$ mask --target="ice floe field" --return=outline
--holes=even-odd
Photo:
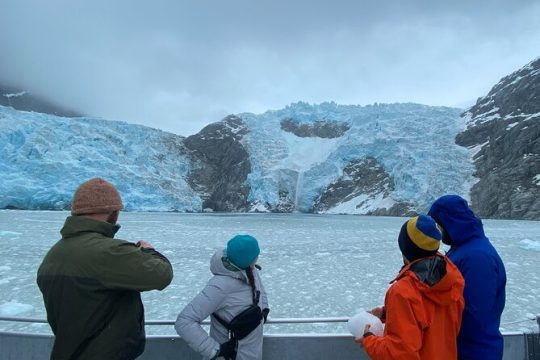
[[[136,241],[143,239],[149,241],[172,261],[175,273],[172,284],[162,292],[154,291],[143,294],[147,320],[174,320],[178,313],[203,286],[210,277],[209,260],[214,251],[225,246],[228,239],[238,233],[250,233],[259,240],[262,250],[259,262],[263,269],[261,273],[267,290],[271,307],[270,318],[353,316],[360,311],[382,304],[388,284],[400,269],[402,262],[396,239],[404,218],[355,216],[347,215],[256,214],[122,213],[120,219],[121,228],[117,238]],[[60,238],[59,231],[68,213],[44,211],[14,211],[2,210],[0,217],[0,316],[10,316],[46,318],[41,296],[35,281],[36,271],[45,253]],[[520,221],[484,220],[486,233],[498,250],[506,266],[508,279],[506,308],[502,318],[504,331],[527,330],[538,326],[532,321],[515,322],[540,315],[540,222]],[[266,325],[266,333],[348,333],[346,324],[319,324],[281,325]],[[0,321],[0,331],[50,332],[48,325]],[[173,326],[148,326],[148,334],[174,334]]]

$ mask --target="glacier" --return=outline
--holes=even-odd
[[[245,141],[250,153],[253,170],[248,179],[251,188],[250,199],[260,211],[262,204],[267,204],[269,208],[278,207],[280,200],[280,190],[286,189],[295,194],[297,210],[303,212],[310,211],[313,201],[327,185],[343,174],[343,169],[352,161],[369,157],[376,159],[394,180],[395,188],[388,198],[373,197],[371,204],[365,204],[365,195],[327,212],[334,213],[366,213],[378,207],[387,208],[397,202],[411,202],[420,210],[425,210],[433,200],[444,194],[453,193],[468,197],[470,186],[474,183],[473,168],[468,150],[455,144],[454,137],[467,126],[460,116],[461,109],[428,106],[410,103],[400,104],[377,104],[365,106],[341,105],[326,103],[315,105],[299,102],[277,111],[269,111],[260,115],[245,113],[237,115],[247,123],[250,130]],[[284,119],[293,119],[301,123],[314,123],[318,121],[346,123],[349,129],[342,136],[332,139],[325,139],[317,137],[298,137],[280,129],[280,122]]]
[[[35,209],[69,209],[73,192],[82,181],[99,176],[113,182],[121,192],[126,210],[153,211],[201,211],[201,200],[184,180],[190,169],[190,163],[183,148],[182,137],[147,127],[122,122],[88,118],[66,118],[41,113],[18,111],[8,107],[0,106],[0,174],[2,178],[0,185],[0,208]]]
[[[243,113],[237,115],[247,129],[240,141],[247,151],[251,169],[245,181],[249,187],[248,211],[314,212],[313,204],[329,184],[344,176],[344,169],[354,161],[370,158],[377,162],[393,181],[393,187],[346,199],[331,208],[318,212],[367,214],[379,209],[387,209],[398,203],[412,204],[415,210],[422,211],[439,195],[454,193],[467,197],[474,180],[471,155],[466,148],[455,145],[454,137],[466,126],[465,120],[459,116],[461,109],[429,106],[410,103],[358,105],[340,105],[330,102],[313,105],[299,101],[279,110],[272,110],[261,114]],[[191,170],[200,166],[200,162],[184,144],[185,137],[143,126],[94,118],[69,118],[33,112],[20,111],[0,105],[0,174],[4,180],[0,186],[0,208],[33,209],[69,209],[72,193],[81,182],[95,176],[103,177],[117,185],[123,197],[126,210],[200,212],[203,207],[203,201],[188,179]],[[287,126],[297,126],[292,130],[283,125],[288,120]]]

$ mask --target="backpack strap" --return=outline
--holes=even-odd
[[[230,323],[227,322],[222,318],[215,312],[211,314],[219,323],[227,329],[229,333],[229,337],[235,337],[231,329]],[[262,293],[258,290],[257,289],[254,293],[254,297],[252,298],[254,307],[255,306],[259,306],[258,305],[260,298],[260,293]]]
[[[222,325],[229,331],[230,331],[230,327],[229,323],[228,323],[216,313],[212,313],[212,316]]]

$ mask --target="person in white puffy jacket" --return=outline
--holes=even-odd
[[[213,256],[210,263],[210,269],[213,275],[204,288],[179,314],[175,324],[175,329],[182,339],[194,350],[202,355],[206,359],[215,359],[219,358],[243,360],[262,360],[263,336],[263,324],[266,320],[269,310],[266,293],[262,284],[259,272],[260,267],[256,264],[260,251],[257,240],[249,235],[237,235],[228,241],[226,249],[217,251]],[[254,304],[259,305],[262,315],[259,325],[245,337],[240,340],[230,339],[228,331],[213,314],[228,323],[240,313]],[[211,315],[211,326],[209,335],[201,326],[202,321]]]

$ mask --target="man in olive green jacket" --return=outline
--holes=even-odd
[[[144,312],[139,292],[156,289],[162,290],[171,282],[173,274],[171,263],[145,240],[135,243],[113,239],[119,228],[117,224],[119,212],[123,207],[120,195],[113,185],[100,178],[95,178],[84,183],[76,190],[72,205],[72,216],[68,217],[61,231],[62,238],[48,252],[38,270],[37,283],[43,295],[48,321],[56,338],[50,359],[103,359],[114,360],[133,359],[143,353],[145,345]]]

